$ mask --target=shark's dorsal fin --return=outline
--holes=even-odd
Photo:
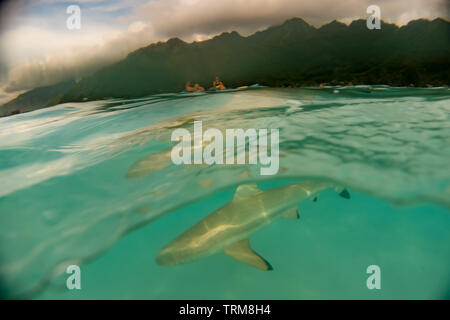
[[[224,250],[226,254],[241,262],[256,268],[264,270],[273,270],[272,266],[263,258],[253,251],[250,246],[248,239],[244,239],[231,245]]]
[[[237,199],[241,199],[250,197],[262,191],[257,187],[258,186],[254,183],[252,184],[245,184],[238,186],[236,190],[234,195],[233,200]]]
[[[295,208],[291,208],[286,211],[283,216],[286,218],[293,219],[299,219],[299,216],[298,212],[297,207],[293,207]]]

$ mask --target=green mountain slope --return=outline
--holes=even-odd
[[[162,92],[175,92],[183,89],[185,81],[197,82],[206,87],[210,87],[215,76],[219,75],[228,87],[256,83],[273,86],[294,85],[316,85],[322,82],[364,84],[414,85],[423,86],[427,84],[440,85],[449,83],[450,65],[450,23],[442,19],[413,21],[401,28],[393,24],[383,23],[381,30],[367,30],[365,19],[353,21],[349,26],[335,21],[318,29],[311,26],[301,19],[294,18],[281,25],[272,27],[244,38],[235,32],[222,34],[210,40],[188,44],[177,38],[171,39],[167,42],[154,44],[131,53],[122,61],[108,67],[81,81],[65,94],[61,101],[81,101],[85,99],[101,99],[105,97],[135,97]]]
[[[75,81],[71,80],[60,83],[54,85],[35,88],[22,94],[0,107],[0,116],[4,116],[27,112],[57,104],[65,92],[66,92],[75,85]]]

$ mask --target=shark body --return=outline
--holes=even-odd
[[[215,211],[186,231],[163,248],[156,257],[156,262],[161,265],[176,265],[190,262],[216,253],[223,252],[239,261],[256,268],[264,270],[272,270],[271,265],[251,249],[248,238],[252,234],[282,216],[289,218],[298,219],[297,207],[299,202],[315,197],[318,193],[326,189],[334,187],[331,183],[323,182],[303,182],[296,184],[290,185],[263,191],[258,188],[256,184],[242,185],[237,188],[233,200]],[[344,189],[336,190],[342,197],[349,198],[348,192]]]

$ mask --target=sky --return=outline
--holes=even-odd
[[[347,24],[355,19],[368,17],[366,11],[368,6],[374,4],[380,7],[382,20],[403,25],[414,19],[423,18],[432,19],[438,17],[450,18],[447,0],[220,0],[35,0],[13,0],[0,2],[0,105],[20,94],[35,87],[53,84],[74,77],[78,79],[95,71],[104,66],[124,58],[129,52],[157,41],[163,41],[175,36],[189,42],[204,40],[222,32],[235,30],[245,36],[273,25],[277,25],[292,17],[300,17],[317,27],[337,19]],[[66,23],[70,15],[66,11],[69,5],[79,5],[81,12],[80,29],[69,30]]]

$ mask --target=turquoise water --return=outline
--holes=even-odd
[[[0,120],[0,275],[5,296],[41,299],[409,299],[450,298],[450,121],[450,92],[448,88],[393,88],[385,86],[358,86],[290,89],[261,88],[237,92],[190,94],[167,94],[132,100],[113,100],[64,104]],[[329,189],[321,193],[316,202],[309,200],[299,203],[300,220],[281,218],[250,236],[251,246],[273,266],[273,272],[254,269],[220,253],[183,265],[171,267],[157,265],[154,259],[162,247],[202,219],[231,200],[237,185],[254,182],[264,190],[302,181],[326,181],[347,187],[352,199],[343,199]],[[171,148],[170,136],[174,129],[182,127],[192,131],[194,120],[202,120],[205,128],[280,128],[280,169],[276,176],[261,176],[257,165],[175,166],[167,155]],[[81,267],[81,290],[67,290],[65,268],[73,263]],[[377,264],[381,270],[381,290],[368,290],[366,268]]]

